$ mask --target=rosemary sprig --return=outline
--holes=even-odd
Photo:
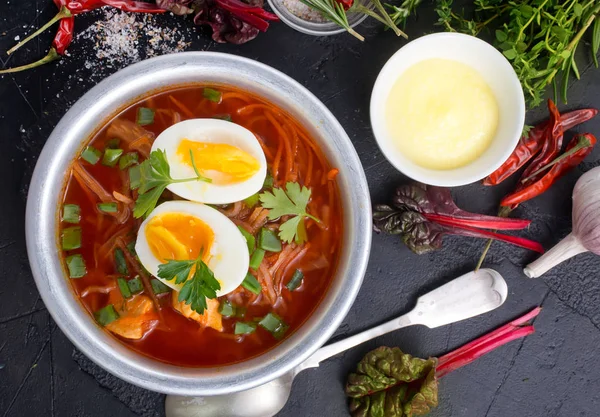
[[[351,28],[345,11],[342,4],[334,0],[299,0],[309,7],[320,12],[323,16],[325,18],[342,27],[352,35],[361,41],[364,41],[364,37]]]

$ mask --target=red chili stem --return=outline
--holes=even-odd
[[[490,216],[482,216],[478,219],[470,218],[464,218],[435,214],[431,214],[427,213],[422,215],[431,221],[446,225],[460,227],[464,226],[478,228],[500,230],[521,230],[526,228],[531,224],[531,220],[505,218]]]
[[[534,326],[525,324],[540,314],[541,307],[537,307],[526,314],[475,340],[439,358],[436,370],[436,376],[441,377],[459,368],[472,362],[482,356],[511,341],[527,336],[535,331]]]
[[[71,17],[72,15],[71,11],[66,7],[62,6],[57,14],[49,21],[37,30],[7,51],[8,56],[13,53],[27,43],[49,28],[55,23],[60,20],[64,18]]]
[[[524,238],[501,234],[485,230],[464,226],[459,226],[447,225],[440,223],[442,226],[446,226],[448,233],[465,236],[483,238],[490,238],[508,243],[540,253],[544,253],[544,249],[540,243]]]
[[[35,62],[25,65],[2,70],[0,70],[0,74],[14,73],[19,72],[38,67],[47,63],[51,62],[60,58],[60,56],[54,47],[51,47],[47,55],[41,59]]]

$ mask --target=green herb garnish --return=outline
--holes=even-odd
[[[139,158],[138,153],[134,152],[130,152],[125,154],[119,159],[119,167],[122,171],[123,170],[129,167],[138,163]]]
[[[258,248],[252,254],[250,259],[249,266],[251,269],[258,270],[264,258],[265,254],[265,250]]]
[[[136,275],[135,277],[127,282],[129,289],[132,294],[137,294],[142,292],[143,290],[143,285],[139,276]]]
[[[67,251],[77,249],[81,247],[81,227],[70,227],[63,229],[62,234],[62,248]]]
[[[106,148],[104,154],[102,158],[102,164],[109,167],[114,167],[119,161],[119,159],[123,153],[123,149],[118,149]]]
[[[175,280],[175,284],[184,284],[179,293],[178,300],[191,306],[192,310],[196,311],[198,314],[202,314],[207,307],[207,303],[206,299],[213,299],[217,297],[217,291],[221,289],[221,286],[210,269],[202,260],[202,251],[196,260],[169,260],[167,263],[159,265],[158,272],[158,276],[169,281]]]
[[[143,126],[151,124],[154,122],[154,118],[155,112],[153,109],[143,107],[139,107],[141,108],[138,108],[136,121],[138,125]]]
[[[123,278],[118,278],[117,281],[118,286],[124,298],[129,298],[133,295],[128,285],[128,282]]]
[[[235,316],[235,312],[236,308],[227,300],[223,300],[220,305],[218,311],[222,316],[226,317],[230,317]]]
[[[87,273],[85,262],[81,254],[76,254],[67,257],[66,260],[70,278],[74,278],[75,279],[84,277]]]
[[[93,165],[94,165],[100,160],[102,153],[101,151],[91,146],[87,146],[82,152],[81,154],[81,158]]]
[[[256,329],[257,326],[256,323],[248,322],[236,322],[234,332],[236,335],[249,334],[253,333]]]
[[[100,325],[105,326],[111,323],[119,318],[119,315],[112,304],[110,304],[99,310],[94,313],[96,320]]]
[[[118,211],[118,207],[116,202],[111,202],[107,203],[99,203],[97,204],[97,208],[101,211],[105,213],[115,213]]]
[[[257,193],[243,200],[243,202],[248,208],[252,208],[258,204],[259,200],[259,194]]]
[[[182,179],[173,179],[170,174],[170,169],[165,151],[158,149],[150,154],[150,158],[139,165],[140,174],[138,190],[139,194],[134,207],[134,217],[139,218],[148,215],[155,207],[160,197],[169,184],[182,183],[196,181],[212,182],[212,180],[201,175],[196,166],[194,160],[193,154],[190,150],[190,158],[197,177]],[[131,185],[133,188],[135,178],[132,179],[132,170],[139,167],[133,166],[130,170],[130,179]]]
[[[129,168],[128,173],[130,185],[130,190],[134,190],[140,187],[141,181],[141,169],[139,165],[136,165]]]
[[[129,273],[125,257],[123,251],[119,248],[115,248],[114,251],[114,257],[116,269],[119,274],[125,275],[129,275]]]
[[[220,103],[222,96],[221,92],[211,88],[204,88],[203,91],[203,97],[211,101],[216,103]]]
[[[297,289],[301,285],[304,278],[304,274],[300,270],[296,270],[293,275],[289,282],[286,284],[286,288],[290,291],[293,291]]]
[[[65,204],[63,207],[62,221],[68,223],[78,224],[80,221],[80,206],[75,204]]]
[[[249,254],[251,254],[254,252],[256,240],[254,236],[248,232],[242,227],[238,225],[238,228],[242,234],[246,241],[248,249]]]
[[[159,280],[157,279],[152,279],[150,282],[154,293],[157,294],[161,294],[166,293],[171,291],[171,288]]]
[[[265,251],[275,252],[279,252],[282,250],[282,246],[281,242],[277,236],[274,232],[267,228],[262,228],[259,233],[258,244],[259,248]]]
[[[265,329],[271,333],[277,339],[281,339],[289,327],[279,316],[273,313],[268,313],[258,324]]]
[[[263,207],[269,209],[268,219],[273,220],[283,216],[290,215],[294,216],[279,226],[279,237],[284,241],[288,243],[295,241],[299,244],[304,243],[307,239],[305,224],[305,218],[310,218],[317,222],[321,222],[317,218],[307,213],[307,205],[311,196],[311,190],[306,187],[300,187],[299,183],[291,182],[287,182],[285,191],[281,188],[275,188],[270,192],[263,192],[259,197]]]
[[[261,293],[262,288],[259,282],[258,281],[252,274],[248,273],[245,278],[241,285],[246,289],[251,292],[257,295]]]
[[[120,141],[118,138],[113,138],[109,140],[108,140],[105,145],[105,148],[112,149],[116,149],[119,147]]]
[[[232,122],[232,118],[231,115],[227,114],[222,114],[224,115],[217,115],[213,116],[214,119],[218,119],[223,120],[230,122]]]

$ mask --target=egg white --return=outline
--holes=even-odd
[[[259,142],[255,135],[247,129],[234,123],[218,119],[205,118],[201,119],[192,119],[180,122],[163,131],[156,139],[152,147],[152,152],[158,149],[165,150],[173,179],[191,178],[196,176],[193,168],[182,162],[176,153],[182,139],[198,142],[228,144],[236,147],[246,152],[255,158],[260,164],[259,171],[245,181],[229,184],[217,184],[197,181],[168,185],[168,189],[179,196],[188,200],[211,204],[227,204],[240,201],[255,194],[262,188],[267,172],[266,158]],[[201,165],[197,168],[202,170]]]
[[[151,274],[176,291],[180,291],[183,284],[176,285],[174,281],[169,281],[158,277],[158,267],[163,263],[154,256],[146,238],[145,230],[148,224],[154,217],[169,213],[179,213],[191,215],[206,223],[214,232],[214,240],[210,251],[211,257],[207,264],[213,272],[215,277],[221,284],[221,290],[217,292],[217,296],[222,296],[238,288],[246,276],[249,266],[249,254],[245,239],[235,224],[228,218],[217,210],[203,204],[187,201],[168,201],[155,208],[142,224],[139,229],[135,247],[136,252],[141,263]]]

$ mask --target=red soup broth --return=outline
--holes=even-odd
[[[194,85],[160,92],[141,100],[115,116],[92,137],[88,144],[101,151],[116,144],[110,140],[119,139],[118,147],[127,152],[138,152],[140,163],[147,158],[154,138],[176,122],[193,118],[227,118],[253,132],[262,144],[275,187],[282,187],[290,180],[312,189],[308,212],[322,221],[306,221],[308,241],[302,245],[284,243],[281,253],[267,253],[259,271],[251,271],[262,285],[262,292],[258,296],[242,287],[220,298],[220,303],[227,299],[240,310],[246,309],[243,318],[223,317],[223,332],[217,331],[185,317],[173,308],[171,293],[153,295],[155,320],[138,341],[109,333],[130,348],[148,357],[171,364],[189,367],[221,366],[242,361],[265,352],[281,342],[260,326],[250,335],[234,335],[235,321],[254,322],[271,312],[277,314],[289,327],[283,339],[298,329],[320,303],[331,283],[339,260],[343,233],[341,200],[336,180],[337,170],[331,166],[309,133],[287,113],[271,103],[248,92],[227,86]],[[67,175],[63,203],[80,206],[80,221],[78,225],[61,222],[61,234],[67,227],[81,227],[81,248],[63,252],[65,257],[79,253],[85,261],[87,272],[84,277],[70,280],[78,298],[91,315],[109,304],[113,304],[118,311],[124,300],[118,288],[117,277],[132,279],[143,267],[129,263],[127,277],[117,270],[114,248],[122,248],[129,262],[137,262],[127,249],[135,240],[142,220],[133,218],[132,207],[138,192],[130,190],[128,170],[103,165],[101,160],[94,165],[79,157],[73,162]],[[251,232],[261,213],[241,202],[217,208],[239,226]],[[137,124],[136,119],[140,106],[155,110],[153,123],[143,126]],[[119,212],[109,215],[98,210],[97,204],[117,197]],[[285,287],[297,269],[305,274],[301,286],[292,292]],[[203,92],[208,87],[223,93],[218,104],[204,97]],[[267,221],[264,226],[275,230],[282,220]],[[179,198],[166,191],[161,198],[168,200]],[[146,284],[144,294],[148,296],[149,288]]]

